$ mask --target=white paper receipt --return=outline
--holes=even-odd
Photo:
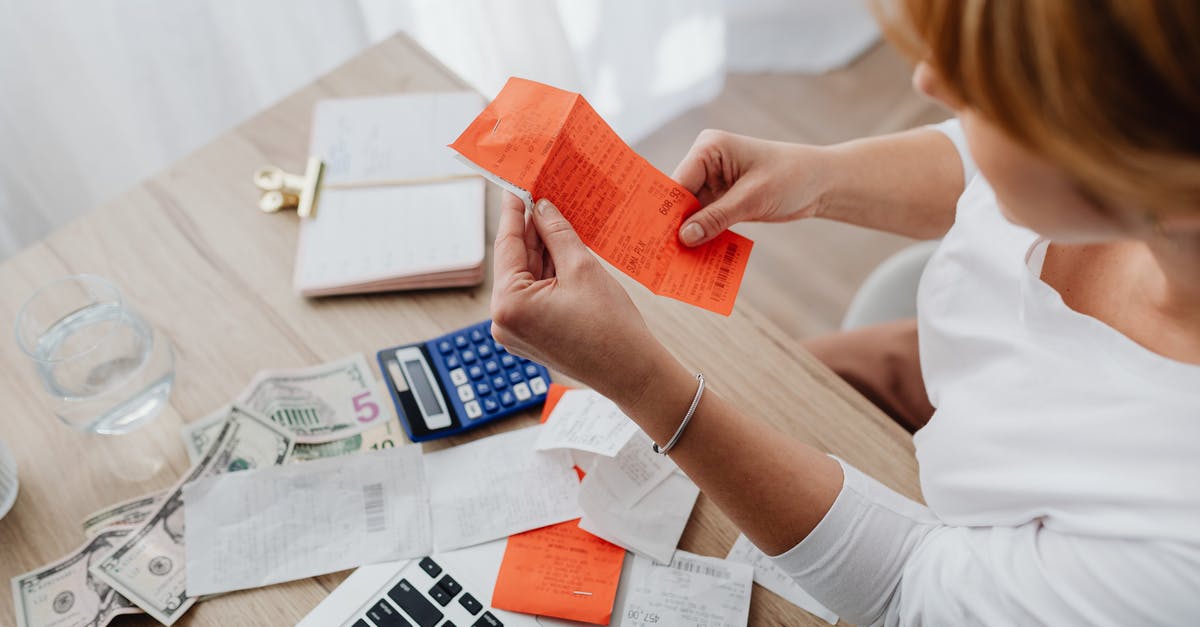
[[[742,563],[752,566],[754,570],[754,581],[799,607],[817,616],[830,624],[837,624],[838,616],[812,597],[786,573],[772,562],[770,558],[755,546],[743,535],[739,535],[726,558],[731,561]]]
[[[425,455],[425,466],[431,497],[432,514],[435,521],[434,544],[438,552],[474,545],[579,517],[579,480],[572,467],[570,456],[564,451],[536,451],[533,447],[542,426],[538,425],[485,438]]]
[[[644,558],[636,557],[627,583],[629,587],[618,625],[624,627],[661,627],[669,625],[695,625],[707,627],[744,627],[748,624],[753,569],[746,565],[678,550],[669,565],[657,565]]]
[[[536,445],[537,450],[566,448],[593,453],[609,457],[615,456],[632,436],[639,431],[637,425],[620,411],[612,401],[591,390],[566,390],[547,420]]]
[[[197,595],[213,594],[300,579],[370,563],[426,555],[432,551],[429,507],[420,446],[403,446],[355,455],[219,475],[184,486],[188,594]]]

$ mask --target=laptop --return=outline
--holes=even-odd
[[[491,596],[508,539],[496,541],[417,559],[388,562],[360,567],[299,623],[297,627],[536,627],[542,624],[533,616],[509,612],[491,607]]]

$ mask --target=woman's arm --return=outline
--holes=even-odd
[[[918,238],[941,237],[953,222],[956,203],[964,188],[964,163],[954,143],[943,133],[928,127],[889,135],[852,141],[827,147],[766,141],[719,131],[704,131],[674,173],[674,178],[698,197],[703,208],[688,218],[680,229],[680,238],[687,245],[703,244],[734,224],[745,221],[781,222],[812,217],[822,217]]]
[[[618,404],[652,439],[664,444],[678,427],[696,392],[696,379],[655,339],[623,289],[594,258],[562,215],[546,201],[538,202],[527,225],[522,202],[506,194],[495,247],[495,281],[492,307],[494,336],[511,351],[536,360],[585,383]],[[710,390],[705,393],[687,430],[670,454],[676,463],[757,545],[767,551],[782,552],[804,538],[828,510],[841,487],[841,469],[835,461],[810,446],[785,437],[761,421],[750,419]]]

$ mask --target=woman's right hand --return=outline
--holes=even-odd
[[[781,222],[820,215],[827,180],[825,152],[819,147],[763,140],[716,130],[705,130],[699,135],[688,153],[673,173],[673,178],[696,196],[703,207],[684,221],[679,232],[680,239],[686,246],[695,246],[709,241],[734,224],[745,221]]]

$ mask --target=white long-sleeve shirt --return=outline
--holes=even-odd
[[[968,183],[958,203],[955,223],[926,267],[917,297],[921,367],[935,415],[914,437],[925,507],[901,496],[844,463],[845,483],[831,510],[805,540],[774,560],[816,598],[851,622],[888,625],[1200,625],[1200,367],[1173,361],[1146,349],[1100,321],[1070,309],[1054,289],[1039,279],[1048,241],[1004,219],[990,185],[975,171],[956,121],[937,126],[960,148]]]

